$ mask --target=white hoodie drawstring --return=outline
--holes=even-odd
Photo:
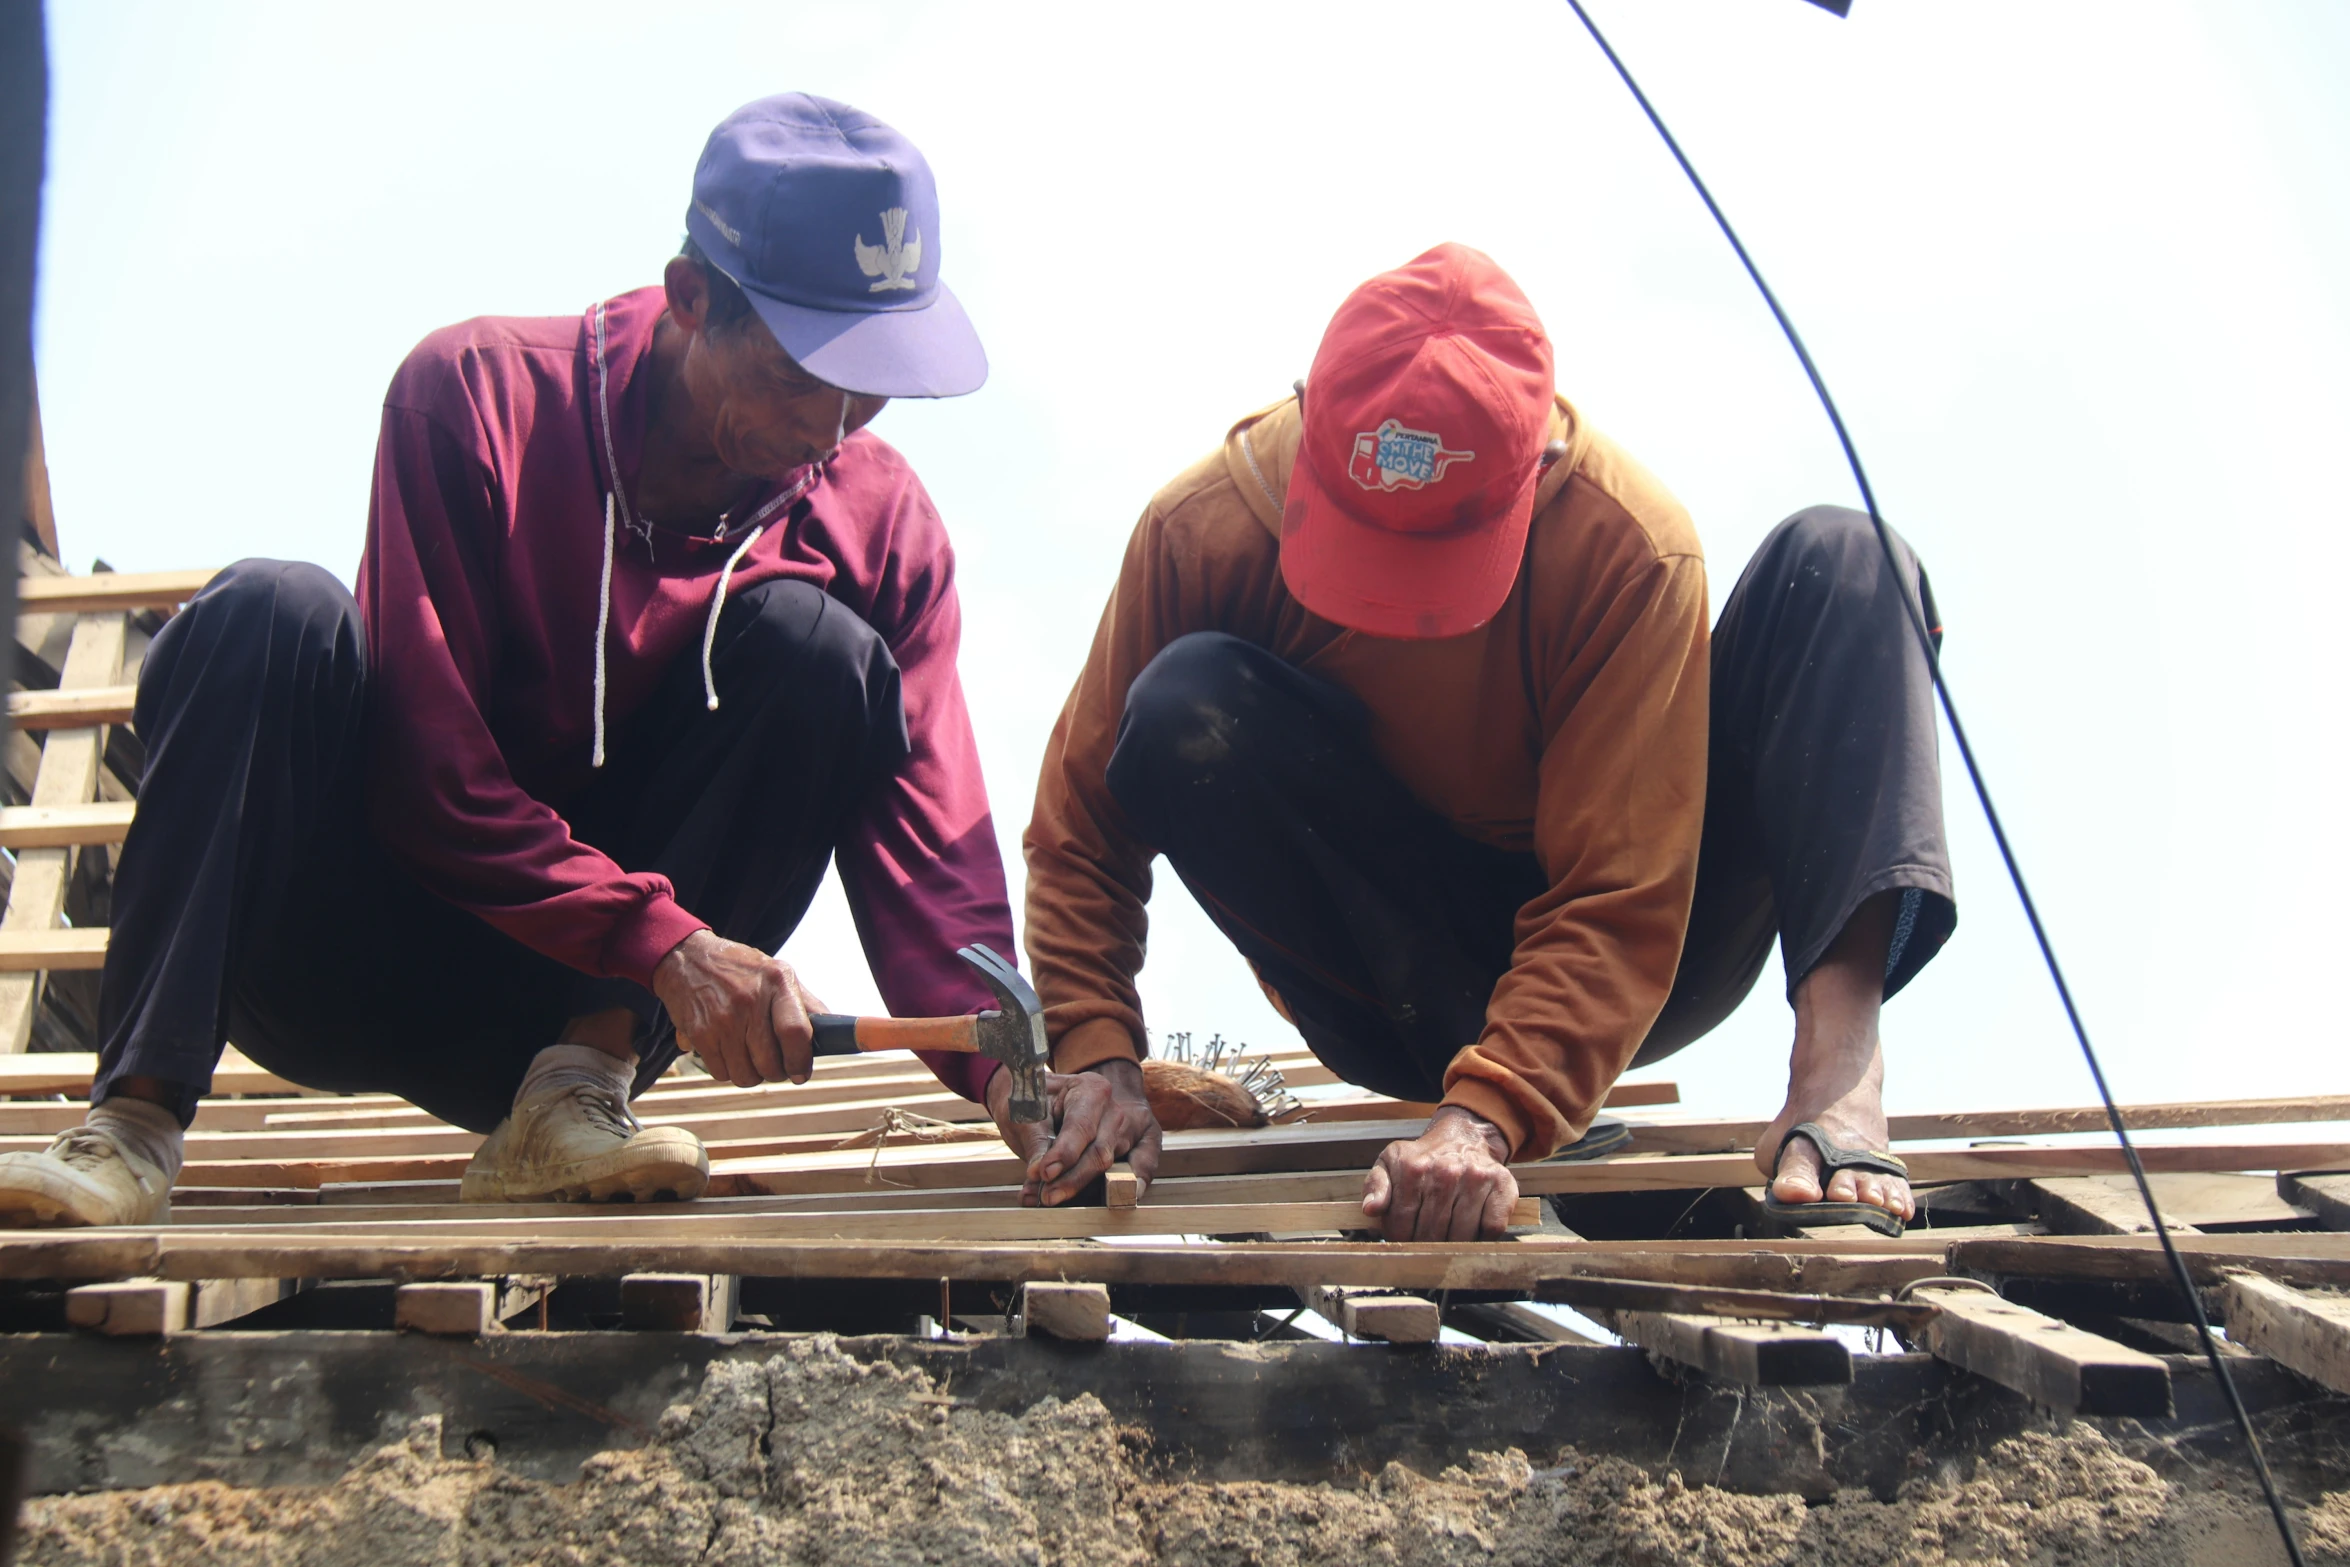
[[[766,529],[762,526],[754,527],[730,556],[722,569],[715,592],[711,600],[702,647],[702,668],[707,710],[716,711],[721,703],[715,689],[712,661],[714,645],[720,614],[725,604],[727,591],[732,572]]]
[[[606,654],[616,533],[614,492],[607,491],[604,520],[603,549],[598,619],[594,663],[594,705],[592,767],[601,769],[606,759],[605,711],[606,707]]]

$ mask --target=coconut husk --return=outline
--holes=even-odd
[[[1152,1110],[1161,1127],[1167,1131],[1259,1127],[1269,1123],[1265,1112],[1254,1097],[1235,1080],[1221,1074],[1166,1059],[1154,1058],[1142,1062],[1144,1079]]]

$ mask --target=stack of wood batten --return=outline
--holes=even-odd
[[[1506,1339],[1567,1336],[1509,1299],[1570,1303],[1653,1353],[1718,1378],[1760,1386],[1850,1380],[1850,1345],[1820,1324],[1872,1325],[2061,1410],[2140,1414],[2170,1407],[2160,1323],[2138,1320],[2132,1345],[1952,1279],[2056,1280],[2160,1293],[2162,1267],[2112,1146],[2047,1141],[2104,1127],[2096,1107],[1897,1116],[1891,1130],[1926,1198],[1919,1226],[1895,1241],[1856,1231],[1758,1238],[1587,1240],[1542,1217],[1536,1201],[1656,1192],[1751,1196],[1761,1122],[1680,1116],[1671,1083],[1622,1083],[1609,1105],[1636,1128],[1630,1150],[1600,1161],[1520,1166],[1520,1233],[1490,1244],[1388,1245],[1359,1238],[1361,1175],[1388,1142],[1418,1132],[1427,1109],[1345,1089],[1302,1049],[1273,1053],[1272,1064],[1310,1100],[1302,1115],[1270,1128],[1170,1134],[1157,1181],[1142,1206],[1019,1207],[1019,1166],[969,1106],[902,1054],[825,1061],[809,1085],[738,1089],[689,1072],[666,1079],[638,1103],[644,1120],[693,1128],[713,1153],[711,1195],[689,1206],[458,1205],[455,1181],[480,1139],[386,1095],[317,1096],[229,1051],[193,1129],[169,1227],[0,1234],[0,1289],[63,1283],[72,1321],[111,1334],[227,1328],[316,1279],[399,1280],[401,1323],[425,1332],[495,1332],[563,1278],[620,1278],[633,1323],[723,1331],[739,1277],[990,1281],[1038,1291],[1023,1317],[1040,1329],[1086,1337],[1107,1329],[1110,1288],[1213,1284],[1283,1291],[1361,1337],[1425,1341],[1443,1324],[1485,1326]],[[0,843],[16,857],[0,939],[0,1151],[37,1149],[81,1119],[96,1061],[88,1052],[25,1052],[44,974],[101,965],[107,932],[64,923],[75,854],[125,836],[136,784],[106,771],[107,726],[128,723],[142,637],[129,617],[182,604],[209,576],[202,572],[71,577],[28,555],[25,635],[59,685],[10,695],[12,763],[30,778],[28,804],[0,809]],[[2132,1125],[2205,1134],[2144,1148],[2198,1276],[2237,1342],[2350,1392],[2350,1312],[2325,1292],[2350,1285],[2350,1175],[2350,1143],[2243,1141],[2225,1127],[2350,1120],[2350,1096],[2132,1106]]]

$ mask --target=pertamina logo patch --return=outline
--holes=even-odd
[[[1446,449],[1436,433],[1407,429],[1392,417],[1382,422],[1376,430],[1357,434],[1348,466],[1348,475],[1366,490],[1391,492],[1401,488],[1416,489],[1441,480],[1450,464],[1474,460],[1474,452]]]

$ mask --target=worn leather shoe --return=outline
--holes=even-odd
[[[158,1168],[124,1148],[103,1130],[85,1125],[60,1134],[44,1152],[0,1154],[0,1228],[29,1227],[144,1225],[170,1222],[169,1185]]]
[[[698,1136],[680,1127],[643,1127],[619,1093],[601,1086],[572,1085],[517,1103],[511,1115],[494,1129],[470,1162],[461,1182],[460,1199],[470,1202],[691,1200],[701,1195],[708,1181],[708,1157]]]

